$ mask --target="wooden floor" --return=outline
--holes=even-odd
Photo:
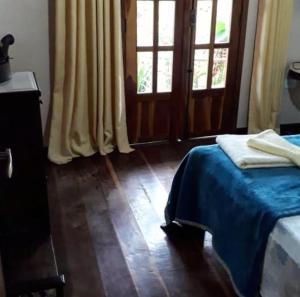
[[[203,250],[199,241],[194,239],[180,238],[170,241],[159,227],[164,221],[163,213],[172,179],[182,157],[195,144],[187,143],[183,144],[151,146],[140,148],[128,156],[114,153],[106,157],[97,156],[77,159],[70,164],[61,166],[49,165],[48,176],[50,208],[53,234],[59,269],[67,278],[66,297],[99,297],[103,296],[118,297],[167,297],[171,296],[186,297],[198,296],[203,297],[236,297],[227,275],[218,262],[211,246],[211,238],[206,236]]]

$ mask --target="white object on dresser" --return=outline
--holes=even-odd
[[[12,78],[8,81],[1,83],[0,84],[0,93],[20,92],[33,91],[38,91],[39,89],[36,82],[33,72],[15,72],[17,73],[13,73]]]

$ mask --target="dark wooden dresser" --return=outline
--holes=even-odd
[[[29,72],[21,72],[15,74],[10,82],[0,84],[0,152],[8,148],[12,149],[11,150],[14,168],[12,178],[2,184],[2,190],[5,194],[0,198],[0,231],[1,237],[24,237],[28,238],[32,237],[36,238],[37,234],[47,236],[50,232],[48,211],[47,188],[45,172],[42,131],[40,113],[40,91],[38,87],[33,73]]]
[[[20,72],[13,74],[11,81],[0,84],[0,155],[8,151],[11,152],[12,170],[12,178],[0,178],[0,243],[2,263],[7,296],[22,296],[36,291],[43,296],[47,296],[46,290],[54,288],[57,296],[63,296],[64,278],[58,274],[50,229],[45,168],[45,160],[40,111],[40,91],[33,72]]]

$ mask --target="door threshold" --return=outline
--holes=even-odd
[[[147,146],[158,145],[166,144],[170,143],[169,140],[165,139],[167,140],[149,141],[151,142],[142,142],[130,144],[131,147],[135,148],[143,146]]]

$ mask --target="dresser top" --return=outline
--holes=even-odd
[[[12,78],[8,81],[1,83],[0,84],[0,94],[3,93],[11,93],[22,92],[35,91],[39,91],[33,72],[16,72],[12,74]]]

